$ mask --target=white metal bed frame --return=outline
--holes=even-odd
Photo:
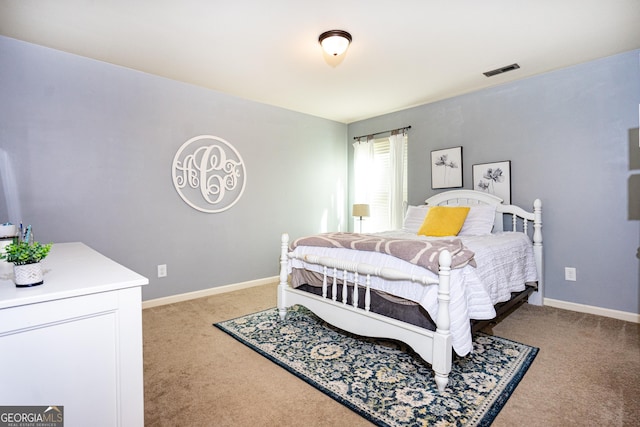
[[[294,254],[289,251],[289,236],[283,233],[281,242],[280,271],[277,302],[280,318],[285,319],[287,308],[297,304],[303,305],[327,322],[348,332],[363,336],[393,339],[406,343],[432,367],[439,392],[445,391],[452,362],[452,341],[450,333],[449,290],[451,257],[448,251],[442,251],[439,260],[439,273],[437,281],[429,276],[413,276],[391,268],[381,268],[374,265],[306,254]],[[372,275],[388,280],[408,280],[427,286],[438,286],[438,312],[435,332],[375,313],[370,310],[370,279]],[[543,270],[541,201],[536,199],[531,213],[517,206],[502,204],[502,199],[487,193],[471,190],[454,190],[438,194],[426,200],[426,205],[463,205],[488,204],[497,206],[493,232],[504,230],[504,215],[511,216],[512,231],[529,232],[529,221],[533,224],[532,241],[538,276],[538,288],[529,298],[529,303],[543,305]],[[322,297],[291,287],[288,281],[288,264],[292,257],[323,266],[323,276]],[[352,304],[347,302],[347,281],[340,285],[336,281],[337,272],[343,272],[343,277],[347,277],[347,273],[353,273],[354,279],[350,284],[354,287]],[[358,288],[364,288],[365,296],[364,309],[358,307]],[[343,287],[341,301],[336,299],[338,285]],[[332,298],[327,298],[328,287],[332,288]]]

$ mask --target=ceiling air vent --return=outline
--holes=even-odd
[[[516,63],[509,65],[496,69],[482,73],[487,77],[490,77],[495,75],[500,74],[514,70],[518,69],[521,67]]]

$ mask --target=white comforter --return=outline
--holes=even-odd
[[[495,318],[494,304],[509,300],[512,292],[523,290],[526,282],[537,281],[536,266],[531,241],[525,234],[517,232],[502,232],[489,235],[461,237],[467,247],[475,252],[476,267],[469,266],[451,271],[450,311],[452,342],[454,350],[461,356],[468,354],[472,349],[470,319],[484,320]],[[312,254],[360,262],[397,269],[419,275],[438,277],[428,270],[391,256],[376,252],[359,251],[344,249],[306,246],[295,248],[294,253]],[[438,311],[437,287],[402,281],[387,281],[377,278],[371,278],[371,287],[418,303],[424,307],[432,318],[436,320]],[[377,234],[392,238],[423,239],[434,239],[400,231],[391,231]],[[322,273],[322,267],[292,258],[288,268],[303,268]]]

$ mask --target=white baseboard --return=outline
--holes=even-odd
[[[635,323],[640,323],[640,314],[609,309],[599,307],[580,304],[546,298],[544,298],[544,305],[557,308],[608,317]]]
[[[142,308],[144,309],[199,298],[238,290],[267,284],[276,282],[279,280],[279,276],[271,277],[233,284],[210,288],[202,290],[165,297],[144,301],[142,303]]]

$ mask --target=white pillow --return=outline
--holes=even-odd
[[[415,234],[417,234],[424,221],[429,209],[429,207],[425,205],[415,206],[410,205],[407,209],[404,220],[403,227],[403,231]]]
[[[458,234],[458,236],[466,236],[490,234],[493,229],[496,209],[496,205],[472,205],[466,218],[462,228]]]

